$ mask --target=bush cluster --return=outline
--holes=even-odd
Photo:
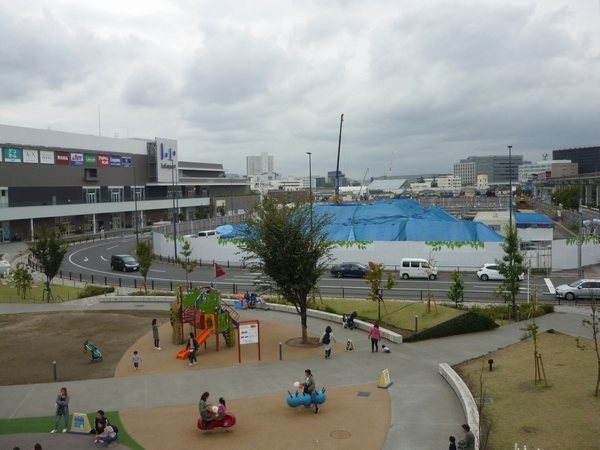
[[[465,334],[489,330],[499,327],[492,318],[472,311],[469,311],[464,314],[442,323],[422,331],[416,333],[403,339],[404,342],[416,342],[429,339],[445,337],[454,335]]]
[[[111,293],[115,291],[114,287],[94,286],[87,286],[84,290],[78,293],[78,299],[102,295],[107,293]]]

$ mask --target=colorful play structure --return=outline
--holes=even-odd
[[[302,388],[301,384],[296,391],[294,396],[288,389],[287,403],[292,409],[298,407],[299,412],[301,406],[310,407],[312,403],[312,398],[310,394],[305,392]],[[326,401],[326,397],[325,388],[320,391],[316,391],[316,401],[318,405],[322,404]]]
[[[196,341],[205,348],[207,340],[214,334],[216,341],[216,351],[219,351],[219,336],[223,337],[227,347],[233,347],[236,342],[236,329],[238,325],[239,315],[233,308],[221,301],[220,292],[210,287],[195,289],[184,295],[183,290],[180,286],[177,297],[177,301],[172,307],[172,322],[174,327],[181,327],[176,334],[181,337],[185,336],[184,325],[188,324],[192,327]],[[190,350],[183,349],[177,353],[176,358],[184,360],[189,357]]]

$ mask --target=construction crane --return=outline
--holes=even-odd
[[[367,168],[361,185],[360,188],[356,197],[356,201],[360,201],[361,192],[365,182],[367,175],[369,171],[369,168]]]
[[[339,190],[339,170],[340,156],[341,144],[342,130],[343,120],[344,114],[341,114],[340,125],[339,137],[338,146],[337,161],[335,178],[334,193],[332,197],[333,203],[340,204],[341,200]]]
[[[394,153],[394,151],[392,151],[391,159],[388,171],[388,173],[386,177],[386,180],[390,175],[391,177],[393,163]]]

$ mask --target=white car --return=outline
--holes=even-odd
[[[504,280],[504,278],[498,271],[497,264],[485,264],[477,270],[477,276],[481,281],[496,280]],[[524,274],[520,274],[518,279],[521,281],[524,279]]]
[[[555,291],[557,298],[563,298],[567,300],[573,300],[577,298],[589,298],[593,297],[597,299],[600,298],[600,280],[594,279],[581,279],[568,284],[564,284],[556,287]]]

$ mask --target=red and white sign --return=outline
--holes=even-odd
[[[110,159],[109,155],[105,154],[98,154],[97,157],[97,162],[99,167],[109,167],[110,165]]]
[[[56,164],[67,165],[71,164],[70,163],[70,154],[67,152],[57,151],[56,153],[55,151]]]

